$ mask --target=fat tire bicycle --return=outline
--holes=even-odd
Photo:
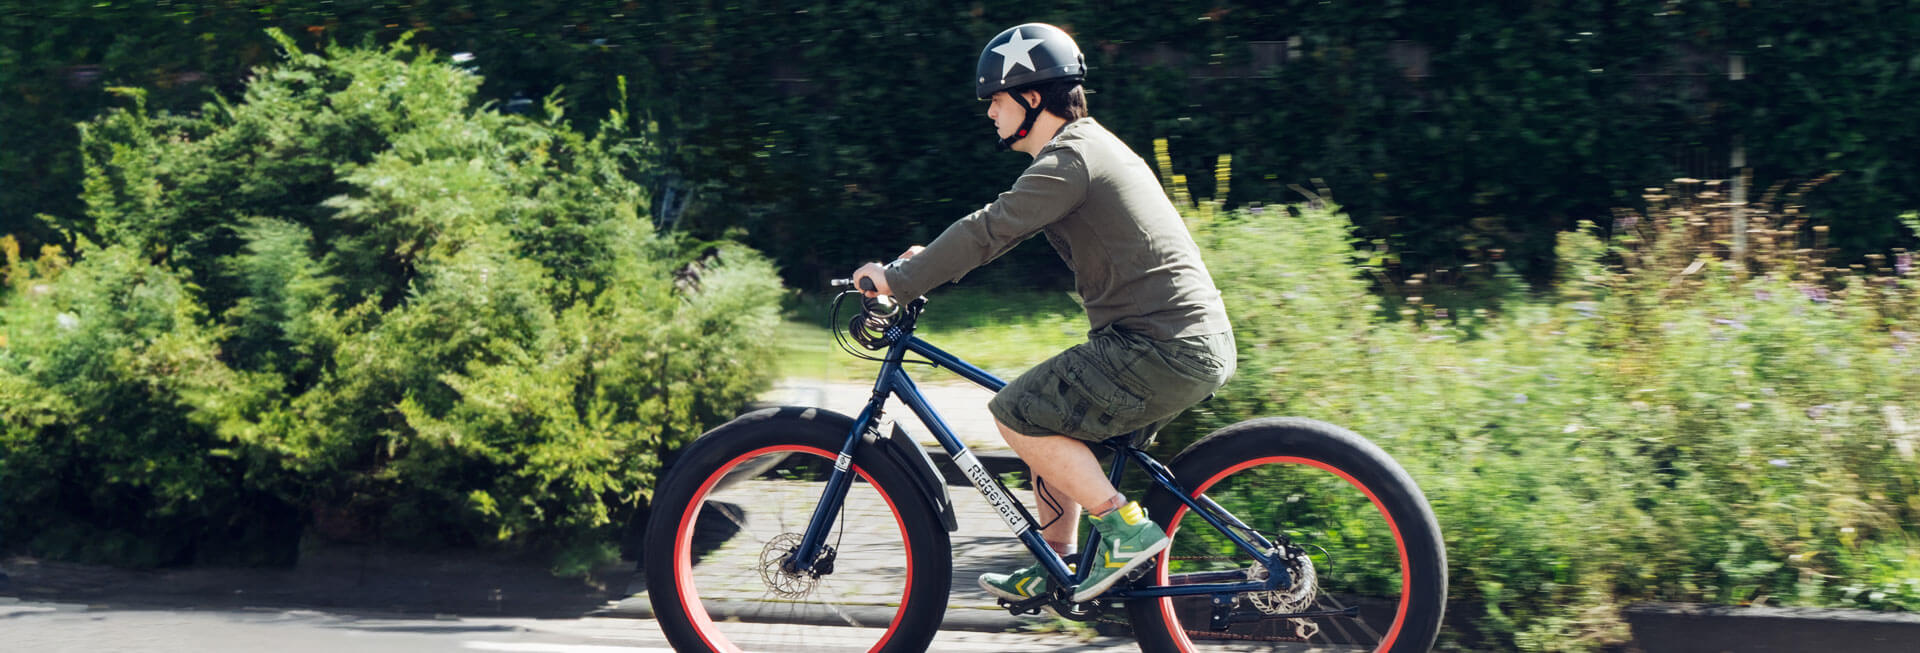
[[[946,616],[954,562],[949,533],[957,529],[954,506],[932,458],[897,426],[882,434],[886,400],[895,396],[913,412],[1047,574],[1051,590],[1024,601],[998,603],[1016,615],[1047,611],[1073,620],[1108,620],[1121,613],[1144,652],[1186,652],[1303,642],[1314,650],[1427,651],[1436,639],[1444,610],[1447,565],[1439,526],[1414,480],[1378,446],[1344,428],[1302,418],[1260,418],[1232,424],[1193,443],[1164,465],[1135,445],[1140,432],[1107,440],[1110,478],[1118,488],[1128,467],[1140,467],[1153,483],[1141,504],[1174,541],[1167,551],[1102,597],[1076,604],[1070,594],[1100,546],[1094,528],[1072,562],[1049,549],[1034,517],[954,434],[904,370],[908,363],[944,368],[993,392],[1006,383],[913,335],[927,300],[898,304],[882,299],[860,299],[860,308],[834,337],[848,353],[882,362],[868,403],[856,417],[812,407],[788,406],[753,411],[707,432],[681,452],[654,494],[645,540],[644,572],[654,614],[669,641],[679,651],[818,650],[823,626],[833,627],[831,640],[878,652],[924,652]],[[849,290],[834,301],[831,315],[837,316],[843,299],[860,294]]]

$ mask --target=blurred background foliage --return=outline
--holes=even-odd
[[[614,556],[614,533],[649,496],[662,454],[730,416],[768,383],[781,287],[770,263],[749,248],[659,235],[646,218],[647,192],[628,178],[649,147],[614,109],[589,137],[560,120],[501,114],[475,102],[479,77],[406,44],[312,54],[276,31],[279,63],[258,69],[242,91],[183,114],[151,110],[141,89],[118,89],[132,104],[81,124],[84,215],[73,249],[44,244],[35,255],[10,236],[0,240],[10,289],[0,320],[0,527],[8,547],[44,556],[142,566],[210,561],[292,563],[303,533],[329,540],[405,546],[503,546],[536,550],[569,572]]]
[[[1228,304],[1239,344],[1240,371],[1215,400],[1195,407],[1163,432],[1161,450],[1174,452],[1213,430],[1255,416],[1297,414],[1349,426],[1389,450],[1421,484],[1441,523],[1451,567],[1449,626],[1443,649],[1583,651],[1622,647],[1630,637],[1620,609],[1639,600],[1920,610],[1920,388],[1916,310],[1920,308],[1920,277],[1904,249],[1853,268],[1823,265],[1824,253],[1796,246],[1806,218],[1800,210],[1744,206],[1754,226],[1755,258],[1744,266],[1725,259],[1732,209],[1714,189],[1698,185],[1647,195],[1647,210],[1621,210],[1606,230],[1589,223],[1560,235],[1554,292],[1531,293],[1515,282],[1496,310],[1447,308],[1428,299],[1422,278],[1395,284],[1389,297],[1380,296],[1381,260],[1337,205],[1317,203],[1232,210],[1203,203],[1189,212],[1189,222]],[[1391,561],[1349,559],[1339,562],[1350,582]],[[1909,214],[1902,228],[1920,234],[1920,214]]]
[[[82,172],[73,125],[119,102],[107,87],[144,86],[153,109],[192,109],[214,93],[237,94],[250,69],[279,56],[261,29],[279,26],[309,48],[391,42],[404,32],[445,53],[472,53],[470,67],[485,76],[478,97],[538,113],[549,95],[563,99],[572,120],[594,120],[627,101],[634,133],[656,130],[661,165],[643,176],[659,223],[707,238],[734,232],[775,258],[789,284],[812,288],[861,260],[887,257],[995,197],[1024,162],[994,151],[982,107],[970,99],[967,76],[984,40],[1008,25],[1036,19],[1066,25],[1090,57],[1093,113],[1141,152],[1156,137],[1172,141],[1176,167],[1207,194],[1213,156],[1232,154],[1237,172],[1227,205],[1284,201],[1317,179],[1335,192],[1365,239],[1384,241],[1396,254],[1388,273],[1459,285],[1492,278],[1500,261],[1537,284],[1553,277],[1555,235],[1587,219],[1606,225],[1614,207],[1641,207],[1642,190],[1678,177],[1729,178],[1734,146],[1744,149],[1755,192],[1840,172],[1804,199],[1816,225],[1828,225],[1831,250],[1845,262],[1914,241],[1893,218],[1920,205],[1915,188],[1920,65],[1907,36],[1920,32],[1920,13],[1898,0],[1829,4],[1659,0],[1471,3],[1171,0],[1151,3],[1063,2],[1038,11],[1025,2],[822,2],[186,1],[56,0],[0,3],[0,192],[0,233],[20,233],[34,242],[60,239],[57,225],[89,233],[78,198]],[[979,279],[989,286],[1042,279],[1064,288],[1064,271],[1042,247],[1032,245]]]
[[[1721,1],[1097,3],[771,3],[0,0],[0,227],[6,300],[0,328],[0,532],[61,556],[154,565],[199,560],[285,561],[302,526],[328,537],[425,545],[547,542],[562,566],[607,556],[608,530],[643,501],[659,456],[751,398],[769,375],[779,277],[802,289],[933,235],[1004,188],[1025,161],[997,152],[966,78],[985,38],[1028,19],[1066,25],[1090,57],[1093,114],[1158,164],[1190,218],[1240,331],[1241,377],[1163,438],[1163,449],[1243,417],[1289,413],[1337,421],[1377,439],[1423,482],[1446,529],[1455,584],[1454,645],[1582,651],[1621,641],[1620,605],[1645,599],[1920,609],[1915,342],[1912,259],[1920,63],[1906,37],[1920,30],[1909,2],[1751,3]],[[1045,247],[1031,244],[967,282],[987,291],[1065,289],[1065,271]],[[1736,148],[1747,156],[1750,259],[1730,265],[1731,194],[1727,179]],[[1025,328],[1065,333],[1057,300]],[[977,313],[1007,299],[988,293],[955,304]]]

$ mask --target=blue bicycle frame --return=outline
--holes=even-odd
[[[1057,589],[1077,586],[1085,577],[1068,570],[1066,562],[1045,543],[1031,514],[955,435],[937,412],[929,405],[903,367],[906,353],[913,353],[990,391],[1000,391],[1006,382],[912,335],[911,319],[906,327],[894,326],[885,333],[890,344],[869,401],[855,419],[800,544],[785,564],[794,571],[808,571],[818,556],[853,480],[851,466],[863,435],[877,425],[888,396],[898,396],[937,439],[966,478],[970,480],[1049,575]],[[1282,590],[1292,583],[1279,548],[1204,495],[1192,496],[1162,464],[1132,444],[1137,433],[1114,438],[1103,443],[1116,453],[1108,476],[1117,488],[1129,463],[1140,465],[1158,486],[1172,493],[1197,515],[1260,561],[1269,573],[1264,581],[1250,580],[1245,571],[1237,570],[1182,575],[1167,584],[1117,589],[1104,596],[1111,598],[1210,595],[1220,596],[1253,591]],[[1090,528],[1087,541],[1080,551],[1077,570],[1091,570],[1100,535]],[[906,309],[917,313],[918,306]]]

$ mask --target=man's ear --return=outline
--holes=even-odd
[[[1021,92],[1022,97],[1026,100],[1029,106],[1039,108],[1041,104],[1042,94],[1036,90],[1026,90]]]

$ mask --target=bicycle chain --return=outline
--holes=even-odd
[[[1190,637],[1196,637],[1245,641],[1292,642],[1304,642],[1304,639],[1295,637],[1246,635],[1226,632],[1202,631],[1190,629],[1182,629]],[[1241,559],[1225,556],[1171,556],[1168,560],[1193,561],[1214,561],[1233,562]],[[1098,622],[1130,627],[1130,623],[1123,620],[1103,615]]]

